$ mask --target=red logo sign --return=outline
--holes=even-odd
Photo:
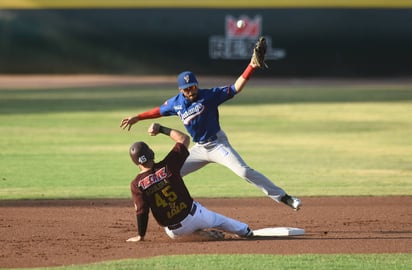
[[[261,35],[261,18],[260,16],[256,16],[253,20],[247,17],[241,17],[240,19],[244,21],[245,23],[246,24],[242,27],[240,29],[237,25],[237,19],[234,18],[230,16],[226,16],[226,36],[229,37],[257,37]]]

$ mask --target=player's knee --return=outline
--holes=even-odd
[[[247,166],[242,166],[237,168],[236,167],[235,173],[240,177],[246,180],[248,180],[252,175],[254,170]]]

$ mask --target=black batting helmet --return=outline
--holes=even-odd
[[[129,152],[130,156],[133,161],[136,165],[143,164],[150,160],[154,160],[154,153],[146,143],[142,142],[136,142],[130,147]]]

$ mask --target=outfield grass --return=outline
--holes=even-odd
[[[310,87],[300,86],[264,87],[250,86],[234,99],[221,106],[221,122],[232,143],[250,165],[266,175],[289,192],[298,196],[375,195],[412,195],[412,85],[352,85]],[[0,90],[0,199],[112,197],[130,198],[129,183],[137,172],[128,156],[128,147],[136,140],[144,140],[150,143],[160,158],[172,147],[172,141],[165,136],[151,137],[145,134],[151,120],[138,122],[130,132],[119,129],[119,124],[122,117],[146,110],[161,103],[166,98],[176,93],[175,88],[141,87],[110,87],[63,89]],[[186,177],[186,182],[195,197],[211,197],[264,196],[259,190],[239,178],[223,167],[213,164]],[[183,127],[177,117],[168,117],[155,120],[163,124],[182,129]]]

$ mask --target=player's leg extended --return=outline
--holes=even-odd
[[[209,163],[207,159],[207,151],[202,147],[196,144],[190,148],[190,153],[184,164],[181,169],[181,173],[182,177],[203,167]]]
[[[261,173],[249,167],[240,156],[236,151],[230,144],[226,136],[222,131],[223,134],[219,134],[218,138],[219,146],[215,149],[209,153],[209,158],[214,162],[221,164],[225,166],[231,170],[236,174],[251,183],[252,183],[262,190],[266,195],[278,202],[280,202],[280,200],[286,193],[283,189],[277,186],[265,176]]]
[[[166,227],[165,230],[169,237],[173,239],[183,235],[187,235],[195,232],[199,230],[214,228],[222,230],[227,232],[236,234],[240,236],[246,236],[248,232],[248,225],[239,221],[235,220],[214,212],[209,210],[198,202],[194,202],[196,205],[196,211],[193,215],[189,215],[181,222],[182,226],[180,228],[173,230],[173,231]]]
[[[193,225],[200,229],[214,228],[218,229],[241,236],[245,236],[248,231],[248,225],[244,223],[234,219],[227,217],[223,215],[210,210],[205,207],[203,207],[200,203],[196,202],[198,207],[198,211],[193,217]]]

